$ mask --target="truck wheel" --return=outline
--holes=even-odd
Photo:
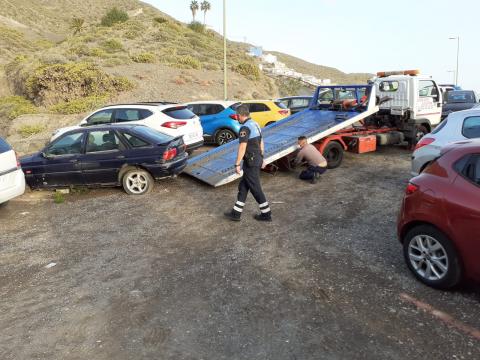
[[[218,130],[215,136],[215,143],[220,146],[225,144],[236,139],[236,136],[234,132],[228,129],[222,129]]]
[[[424,136],[429,133],[429,132],[426,126],[422,125],[416,125],[414,129],[414,136],[412,140],[414,141],[413,145],[416,145],[423,137]]]
[[[323,155],[327,161],[327,168],[332,169],[336,168],[340,166],[343,159],[343,154],[344,150],[342,146],[342,145],[335,141],[333,141],[328,144],[327,145],[323,151]]]

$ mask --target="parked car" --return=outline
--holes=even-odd
[[[9,144],[5,140],[0,137],[0,205],[5,203],[14,198],[23,194],[25,190],[25,178],[19,162],[15,153]]]
[[[63,133],[49,144],[41,151],[29,156],[22,157],[20,161],[25,173],[27,183],[32,189],[78,186],[122,186],[128,194],[139,195],[149,192],[153,186],[154,180],[173,176],[180,173],[185,167],[188,155],[185,151],[185,146],[181,136],[175,138],[142,125],[134,125],[101,125],[77,128]]]
[[[414,152],[412,156],[412,175],[415,176],[422,172],[430,162],[440,155],[441,148],[450,143],[475,138],[480,138],[480,109],[471,109],[450,114],[435,130],[423,137],[417,144]]]
[[[195,149],[203,145],[203,132],[199,117],[183,106],[171,103],[159,102],[153,102],[151,103],[121,104],[107,106],[97,110],[86,117],[76,126],[63,128],[55,131],[51,139],[55,139],[65,132],[84,126],[114,124],[139,124],[144,125],[168,135],[175,137],[182,136],[188,152],[192,152]]]
[[[260,127],[264,127],[272,124],[279,120],[287,117],[291,115],[290,110],[285,107],[285,105],[280,102],[276,101],[264,100],[251,100],[247,101],[243,101],[232,105],[232,109],[234,109],[241,104],[247,104],[249,107],[251,118],[258,123]]]
[[[458,111],[465,110],[472,108],[478,105],[479,101],[478,95],[473,91],[469,90],[465,90],[459,91],[455,90],[453,91],[448,91],[445,98],[445,102],[443,106],[442,113],[442,119],[447,117],[450,113]]]
[[[236,102],[230,101],[199,101],[185,104],[189,110],[199,116],[203,130],[203,135],[206,142],[214,143],[218,145],[222,145],[237,138],[241,126],[236,119],[236,111],[230,107]]]
[[[290,109],[292,115],[298,112],[299,112],[308,108],[312,99],[312,96],[294,96],[290,97],[286,97],[275,100],[285,105],[286,108]]]
[[[433,161],[421,175],[412,179],[407,187],[398,219],[398,234],[403,246],[405,260],[409,268],[418,279],[427,285],[438,288],[449,288],[455,286],[463,277],[480,282],[480,140],[476,139],[452,144],[443,149],[440,157]]]

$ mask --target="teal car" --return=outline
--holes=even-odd
[[[231,101],[199,101],[185,104],[187,108],[199,117],[202,125],[205,142],[220,145],[225,144],[237,138],[240,129],[240,125],[236,118],[236,112],[233,105],[238,103]]]

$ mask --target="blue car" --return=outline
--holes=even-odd
[[[22,157],[20,161],[27,183],[32,189],[80,186],[122,186],[129,195],[140,195],[148,193],[153,187],[154,179],[170,177],[177,175],[186,167],[187,155],[182,137],[172,137],[142,125],[99,125],[80,128],[66,132],[51,142],[40,152]]]
[[[240,125],[236,119],[236,113],[232,105],[236,104],[235,102],[223,101],[203,101],[199,102],[194,102],[186,104],[187,108],[198,116],[200,117],[201,124],[203,129],[205,142],[214,143],[218,145],[222,145],[231,141],[237,138],[239,133]]]

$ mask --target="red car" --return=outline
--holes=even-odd
[[[422,174],[412,179],[407,187],[398,219],[398,236],[403,245],[405,261],[410,269],[419,280],[432,287],[446,289],[455,286],[464,278],[480,282],[480,139],[452,144],[443,149],[441,156],[431,163]]]

